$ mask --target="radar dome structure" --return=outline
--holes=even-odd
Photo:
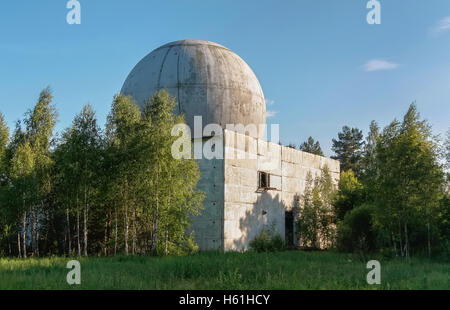
[[[202,116],[203,126],[214,123],[221,125],[224,129],[227,124],[241,124],[245,126],[253,124],[259,127],[266,124],[266,111],[264,95],[258,79],[247,63],[231,50],[221,45],[212,42],[200,40],[183,40],[166,44],[154,50],[142,59],[131,71],[123,85],[121,93],[132,96],[140,106],[156,92],[164,88],[178,101],[177,113],[184,114],[186,122],[190,127],[192,132],[194,128],[194,116]],[[256,138],[262,138],[264,134],[263,130],[258,129],[257,133],[248,133]]]

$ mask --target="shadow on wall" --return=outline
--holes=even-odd
[[[240,237],[233,240],[233,246],[234,250],[244,250],[248,249],[250,241],[260,234],[264,229],[281,235],[290,246],[296,243],[296,234],[294,228],[294,220],[297,216],[299,209],[299,195],[293,196],[292,203],[287,205],[281,200],[281,191],[263,191],[259,196],[255,204],[248,204],[244,212],[240,214],[238,231],[240,231]]]

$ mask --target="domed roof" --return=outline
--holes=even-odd
[[[264,95],[258,80],[249,66],[236,54],[227,48],[213,42],[198,40],[184,40],[168,43],[154,50],[142,59],[133,69],[128,76],[122,88],[121,93],[132,96],[140,106],[156,92],[164,88],[172,95],[176,97],[178,103],[177,112],[185,114],[186,123],[190,126],[193,134],[193,122],[194,116],[202,116],[203,126],[213,123],[220,124],[224,129],[227,124],[254,124],[258,126],[266,123],[266,111]],[[264,133],[260,132],[256,135],[261,138]]]

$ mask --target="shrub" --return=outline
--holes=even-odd
[[[260,234],[252,240],[251,240],[249,245],[251,250],[258,252],[269,252],[282,251],[286,249],[286,245],[284,240],[279,233],[273,233],[268,230],[262,230]]]
[[[339,189],[335,198],[334,205],[336,216],[338,220],[343,220],[346,214],[352,210],[363,202],[363,196],[364,188],[351,169],[347,171],[342,171],[340,178],[339,185]]]
[[[194,236],[194,232],[191,232],[189,235],[183,236],[181,242],[177,243],[175,243],[169,242],[169,255],[192,255],[198,253],[200,247],[196,244]],[[162,246],[160,252],[164,254],[164,250]]]
[[[314,249],[323,249],[332,247],[335,242],[336,234],[334,222],[336,221],[332,204],[336,192],[328,168],[325,166],[320,177],[313,178],[311,172],[307,173],[304,193],[302,196],[302,206],[296,220],[296,226],[298,234],[300,247]]]
[[[373,217],[374,209],[372,205],[364,204],[355,208],[346,214],[343,221],[338,224],[338,249],[342,251],[351,252],[370,252],[376,250],[377,232],[373,224]]]

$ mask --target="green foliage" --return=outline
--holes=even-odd
[[[286,146],[293,149],[296,149],[296,145],[294,143],[290,143]]]
[[[450,129],[449,129],[446,134],[445,147],[445,156],[447,167],[447,169],[450,169]]]
[[[364,190],[363,186],[356,177],[351,169],[350,170],[342,172],[340,176],[339,187],[334,204],[337,220],[343,220],[345,215],[363,202],[364,196]]]
[[[2,113],[0,111],[0,175],[4,173],[5,173],[6,165],[6,161],[5,163],[6,157],[6,151],[9,139],[9,129]]]
[[[306,289],[310,290],[337,289],[391,290],[406,289],[448,289],[448,275],[450,271],[450,264],[443,262],[421,258],[413,258],[406,262],[400,259],[388,259],[375,255],[370,258],[380,260],[382,268],[382,278],[381,285],[370,285],[366,283],[367,260],[361,260],[359,255],[325,252],[287,251],[258,253],[250,251],[243,253],[235,253],[205,252],[195,255],[178,257],[174,256],[164,257],[134,256],[99,257],[79,258],[82,267],[81,284],[69,286],[66,281],[67,270],[66,265],[71,258],[56,257],[35,259],[0,259],[0,289],[42,289],[65,290],[133,289],[137,290],[148,289],[162,290],[166,289],[183,290],[225,289],[280,290]]]
[[[0,151],[4,150],[0,156],[0,166],[3,172],[1,193],[2,203],[8,210],[4,214],[7,218],[3,231],[9,231],[5,237],[10,243],[14,232],[17,233],[18,247],[17,254],[26,257],[28,250],[27,246],[30,242],[33,255],[39,255],[40,236],[39,231],[41,227],[45,228],[46,223],[39,222],[42,216],[49,213],[45,203],[51,188],[51,180],[50,173],[52,165],[51,151],[53,132],[57,117],[55,108],[52,104],[52,95],[50,89],[46,88],[40,94],[38,101],[34,107],[26,113],[23,121],[24,129],[18,121],[12,138],[5,150],[4,143],[8,141],[6,132],[0,123],[2,145]],[[9,243],[8,249],[9,255],[13,254]],[[27,235],[31,236],[31,240],[27,240]],[[18,225],[19,217],[22,223]],[[20,241],[19,232],[22,232]]]
[[[335,153],[337,155],[331,158],[339,160],[341,164],[341,171],[346,171],[350,169],[354,171],[358,177],[359,176],[362,168],[361,165],[363,153],[363,148],[364,144],[362,131],[356,128],[349,128],[348,126],[344,126],[341,132],[338,133],[338,139],[332,139],[332,149]]]
[[[175,98],[170,96],[167,91],[163,90],[154,95],[145,105],[143,109],[142,120],[143,133],[141,137],[145,151],[142,159],[149,169],[140,169],[144,172],[140,181],[142,187],[140,192],[148,192],[146,207],[151,206],[151,209],[144,210],[153,224],[153,228],[151,232],[152,240],[151,253],[156,254],[169,254],[169,242],[176,244],[184,244],[185,232],[190,223],[190,216],[198,214],[201,210],[204,194],[195,188],[200,176],[197,163],[192,159],[176,159],[172,156],[171,147],[177,138],[171,135],[172,128],[177,124],[184,122],[184,118],[173,113],[176,104]]]
[[[334,244],[336,235],[335,226],[335,217],[333,205],[333,201],[335,200],[336,190],[331,178],[328,168],[325,166],[322,171],[321,176],[313,180],[311,173],[307,174],[304,194],[302,196],[302,205],[296,222],[297,230],[299,234],[300,245],[303,247],[318,249],[332,247]]]
[[[255,238],[251,240],[249,244],[250,250],[257,252],[271,252],[282,251],[286,250],[286,245],[283,239],[279,234],[275,233],[271,230],[264,229]]]
[[[148,99],[141,111],[132,98],[121,95],[115,96],[104,133],[99,127],[92,107],[88,105],[76,116],[71,127],[65,130],[58,140],[53,133],[57,118],[50,89],[46,88],[41,93],[35,106],[26,113],[23,121],[18,121],[11,137],[4,117],[0,112],[0,255],[15,256],[65,254],[85,254],[108,255],[121,253],[130,254],[174,255],[193,254],[199,250],[193,239],[195,232],[190,232],[191,217],[200,213],[204,194],[195,189],[200,176],[197,162],[192,159],[175,159],[170,152],[173,142],[178,138],[171,135],[172,126],[184,123],[184,117],[174,114],[175,100],[164,89]],[[449,177],[442,159],[450,166],[450,130],[443,148],[439,146],[428,123],[422,120],[413,103],[401,122],[394,120],[381,131],[374,121],[370,124],[369,134],[364,142],[361,130],[344,126],[337,139],[333,139],[333,149],[341,163],[341,177],[337,193],[328,170],[324,168],[319,178],[308,175],[301,208],[296,214],[298,239],[303,247],[325,248],[334,246],[337,234],[338,248],[347,251],[379,251],[386,255],[409,256],[422,254],[448,256],[450,233],[450,200],[448,190]],[[268,251],[285,248],[282,238],[264,232],[251,242],[253,248]],[[321,155],[320,145],[310,137],[299,149]],[[240,270],[234,269],[223,275],[224,283],[229,279],[243,284]]]
[[[98,186],[102,159],[101,154],[102,139],[100,130],[92,107],[89,104],[84,106],[81,112],[75,116],[72,126],[63,133],[61,142],[55,152],[56,166],[59,172],[57,180],[55,195],[65,208],[68,214],[76,214],[77,220],[77,236],[76,234],[78,255],[81,255],[81,245],[83,245],[83,254],[87,257],[88,249],[89,215],[90,205],[97,205]],[[82,214],[82,227],[83,233],[81,237],[80,233],[80,214]],[[71,246],[69,246],[68,253],[72,252]],[[70,231],[69,226],[65,230]]]
[[[450,193],[447,189],[442,200],[440,202],[439,208],[436,217],[436,231],[434,236],[436,240],[433,242],[435,255],[441,255],[445,257],[450,262]]]
[[[174,114],[175,99],[165,91],[160,91],[148,100],[142,111],[131,98],[121,95],[115,96],[104,133],[98,125],[95,113],[90,105],[86,105],[74,119],[72,125],[64,131],[59,139],[54,138],[53,132],[57,117],[50,89],[46,88],[41,93],[35,107],[26,113],[23,123],[18,122],[10,142],[8,127],[0,113],[0,253],[26,257],[31,250],[34,256],[54,253],[85,256],[89,253],[108,255],[114,253],[168,255],[192,254],[199,250],[192,233],[187,235],[191,216],[199,214],[204,195],[195,188],[200,175],[195,160],[175,160],[171,154],[171,147],[176,138],[171,136],[171,130],[174,125],[185,122],[183,117]]]
[[[377,231],[374,222],[375,207],[368,204],[364,204],[357,207],[348,212],[342,222],[339,223],[338,228],[338,237],[337,246],[339,250],[349,252],[372,252],[376,250],[377,244]]]
[[[323,153],[319,142],[314,140],[311,136],[310,136],[307,141],[303,142],[299,147],[299,149],[305,152],[311,153],[317,155],[323,156]]]
[[[124,217],[123,240],[125,253],[128,253],[129,234],[133,237],[132,253],[141,252],[149,252],[154,255],[191,253],[196,251],[192,236],[187,236],[185,232],[190,224],[190,216],[198,214],[202,206],[204,194],[198,191],[195,187],[200,176],[197,163],[191,159],[176,160],[171,153],[171,147],[176,138],[171,135],[172,127],[184,121],[183,117],[174,115],[175,98],[171,97],[166,91],[162,90],[156,94],[146,102],[141,113],[131,98],[119,95],[115,98],[110,116],[108,118],[107,132],[109,147],[110,159],[116,169],[112,176],[113,182],[112,186],[117,189],[114,199],[114,203]],[[130,224],[134,229],[129,231]]]
[[[440,160],[440,147],[431,133],[431,128],[426,121],[421,120],[415,104],[411,104],[402,122],[394,120],[380,132],[374,120],[370,125],[370,129],[364,149],[360,172],[361,182],[350,172],[343,172],[341,176],[340,187],[335,204],[336,212],[338,216],[338,238],[340,248],[349,251],[372,251],[377,249],[395,255],[409,257],[411,253],[432,255],[434,253],[445,252],[448,245],[448,201],[446,202],[446,189],[443,166]]]
[[[4,254],[4,243],[8,238],[10,234],[9,232],[10,228],[8,212],[7,204],[6,203],[7,199],[8,183],[8,172],[7,151],[7,147],[9,139],[9,129],[3,115],[0,111],[0,255]]]
[[[57,114],[55,106],[52,103],[53,96],[49,86],[41,92],[37,103],[34,108],[26,113],[26,117],[24,121],[26,128],[26,136],[33,148],[38,150],[44,153],[48,152],[51,145],[54,127],[57,121]]]
[[[131,215],[136,226],[137,217],[142,213],[141,207],[138,203],[139,187],[140,178],[145,167],[141,162],[141,158],[145,156],[140,135],[141,112],[135,102],[130,98],[120,94],[115,96],[112,104],[111,111],[108,117],[106,136],[107,143],[105,154],[107,170],[108,170],[109,186],[108,192],[106,196],[115,213],[114,242],[114,252],[117,253],[118,241],[118,229],[122,229],[124,253],[128,255],[129,251],[130,219]],[[123,226],[119,227],[118,220],[118,214],[124,219]],[[135,249],[133,247],[131,252],[133,253]],[[134,235],[134,240],[138,237]],[[146,191],[144,194],[149,195]]]
[[[368,133],[364,147],[362,162],[362,173],[360,176],[367,180],[376,176],[376,148],[378,143],[380,139],[380,129],[378,125],[375,121],[371,121],[369,128],[369,133]]]
[[[375,203],[377,207],[377,218],[380,223],[392,236],[393,242],[397,243],[396,247],[402,256],[410,256],[411,246],[415,250],[425,249],[423,242],[414,243],[414,234],[419,234],[425,227],[428,235],[425,239],[431,240],[431,226],[435,225],[439,206],[439,202],[442,198],[442,186],[444,182],[442,166],[439,162],[437,144],[433,141],[430,128],[426,121],[419,120],[419,115],[413,103],[406,114],[401,124],[395,121],[385,128],[376,149],[377,174],[370,189],[373,190]]]

